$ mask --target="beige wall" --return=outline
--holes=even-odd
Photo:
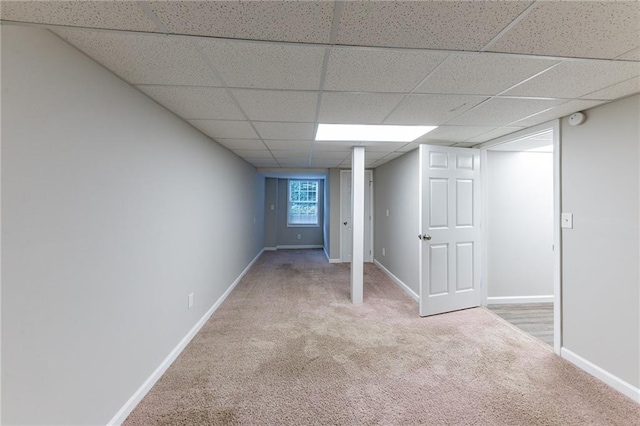
[[[217,144],[46,30],[2,25],[2,424],[106,424],[153,372],[194,325],[221,296],[263,247],[264,181],[252,166]],[[187,309],[187,294],[194,293],[194,307]]]

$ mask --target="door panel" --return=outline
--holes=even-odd
[[[480,244],[480,207],[478,201],[480,197],[480,156],[478,150],[470,149],[420,145],[420,181],[421,229],[419,245],[421,266],[420,281],[420,314],[424,316],[479,306],[481,301],[480,280],[481,275],[479,250]]]

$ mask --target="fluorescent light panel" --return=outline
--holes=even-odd
[[[317,141],[369,141],[392,142],[410,142],[435,129],[438,126],[413,126],[391,125],[364,125],[342,124],[319,124],[315,139]]]

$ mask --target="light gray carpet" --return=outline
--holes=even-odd
[[[416,305],[374,265],[365,266],[365,304],[357,306],[349,304],[349,266],[327,263],[322,251],[272,251],[264,254],[161,379],[128,418],[125,425],[195,425],[199,424],[290,425],[367,425],[371,424],[402,425],[635,425],[640,417],[640,406],[553,354],[546,345],[510,326],[489,311],[479,308],[420,319]]]

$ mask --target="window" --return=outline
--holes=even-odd
[[[288,226],[318,226],[318,180],[289,180],[288,195]]]

